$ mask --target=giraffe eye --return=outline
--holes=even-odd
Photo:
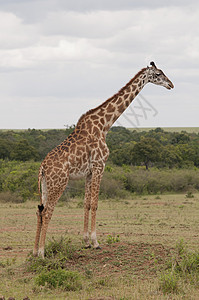
[[[156,76],[160,76],[162,74],[160,73],[156,73]]]

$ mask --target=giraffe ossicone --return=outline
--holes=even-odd
[[[98,205],[98,199],[100,184],[104,170],[105,163],[109,155],[109,150],[106,144],[106,135],[108,131],[113,124],[125,110],[146,84],[150,82],[170,89],[174,88],[173,84],[162,71],[156,67],[154,62],[151,62],[151,67],[146,67],[141,70],[117,93],[97,107],[88,111],[88,112],[81,116],[73,132],[59,145],[47,154],[40,166],[38,180],[38,186],[40,197],[40,202],[37,213],[37,228],[33,253],[35,256],[40,255],[44,258],[44,252],[46,232],[56,204],[67,185],[69,179],[74,179],[82,177],[86,178],[85,188],[84,211],[84,235],[85,247],[91,247],[89,239],[89,233],[88,229],[89,221],[89,213],[91,210],[91,241],[94,248],[100,248],[97,240],[96,229],[96,213]]]

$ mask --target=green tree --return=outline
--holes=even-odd
[[[111,151],[110,154],[110,160],[115,164],[119,166],[126,165],[131,165],[132,163],[132,153],[134,146],[135,143],[133,142],[128,142],[130,143],[126,143],[120,147],[116,148],[116,149]]]
[[[171,141],[172,144],[185,144],[189,142],[190,140],[190,138],[188,134],[183,132],[179,133],[173,133],[173,137]]]
[[[178,151],[182,159],[181,166],[179,167],[189,166],[193,166],[194,164],[195,154],[195,150],[191,145],[187,144],[177,144],[176,147],[176,151]]]
[[[164,146],[162,149],[160,162],[161,166],[166,167],[172,168],[175,167],[179,167],[181,165],[182,161],[182,157],[180,151],[173,145],[167,144],[169,145]]]
[[[13,145],[13,143],[8,140],[1,138],[0,139],[0,159],[4,159],[8,158],[9,159],[10,157]]]
[[[132,156],[134,161],[140,164],[143,163],[148,170],[149,166],[149,163],[158,162],[160,159],[161,155],[160,155],[162,148],[161,144],[155,139],[153,138],[147,138],[145,137],[140,140],[140,141],[136,143],[132,151]]]
[[[37,151],[33,146],[29,145],[28,141],[24,139],[16,143],[16,144],[11,154],[12,159],[14,160],[25,161],[32,160],[36,160],[38,159],[38,155]]]

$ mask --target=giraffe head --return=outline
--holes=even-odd
[[[167,89],[171,89],[175,87],[174,86],[173,84],[163,72],[163,71],[157,68],[154,62],[152,62],[150,63],[151,67],[147,67],[148,73],[148,81],[157,85],[160,85],[166,87]]]

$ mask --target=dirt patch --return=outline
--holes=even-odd
[[[152,244],[140,243],[132,244],[119,242],[109,245],[104,245],[103,249],[99,250],[91,249],[81,250],[75,254],[73,259],[66,264],[69,269],[73,268],[88,275],[91,274],[95,276],[104,276],[113,275],[113,273],[118,274],[120,276],[128,274],[140,276],[142,277],[147,275],[150,276],[154,275],[164,264],[166,260],[170,254],[170,249],[166,249],[163,245],[159,244]]]

